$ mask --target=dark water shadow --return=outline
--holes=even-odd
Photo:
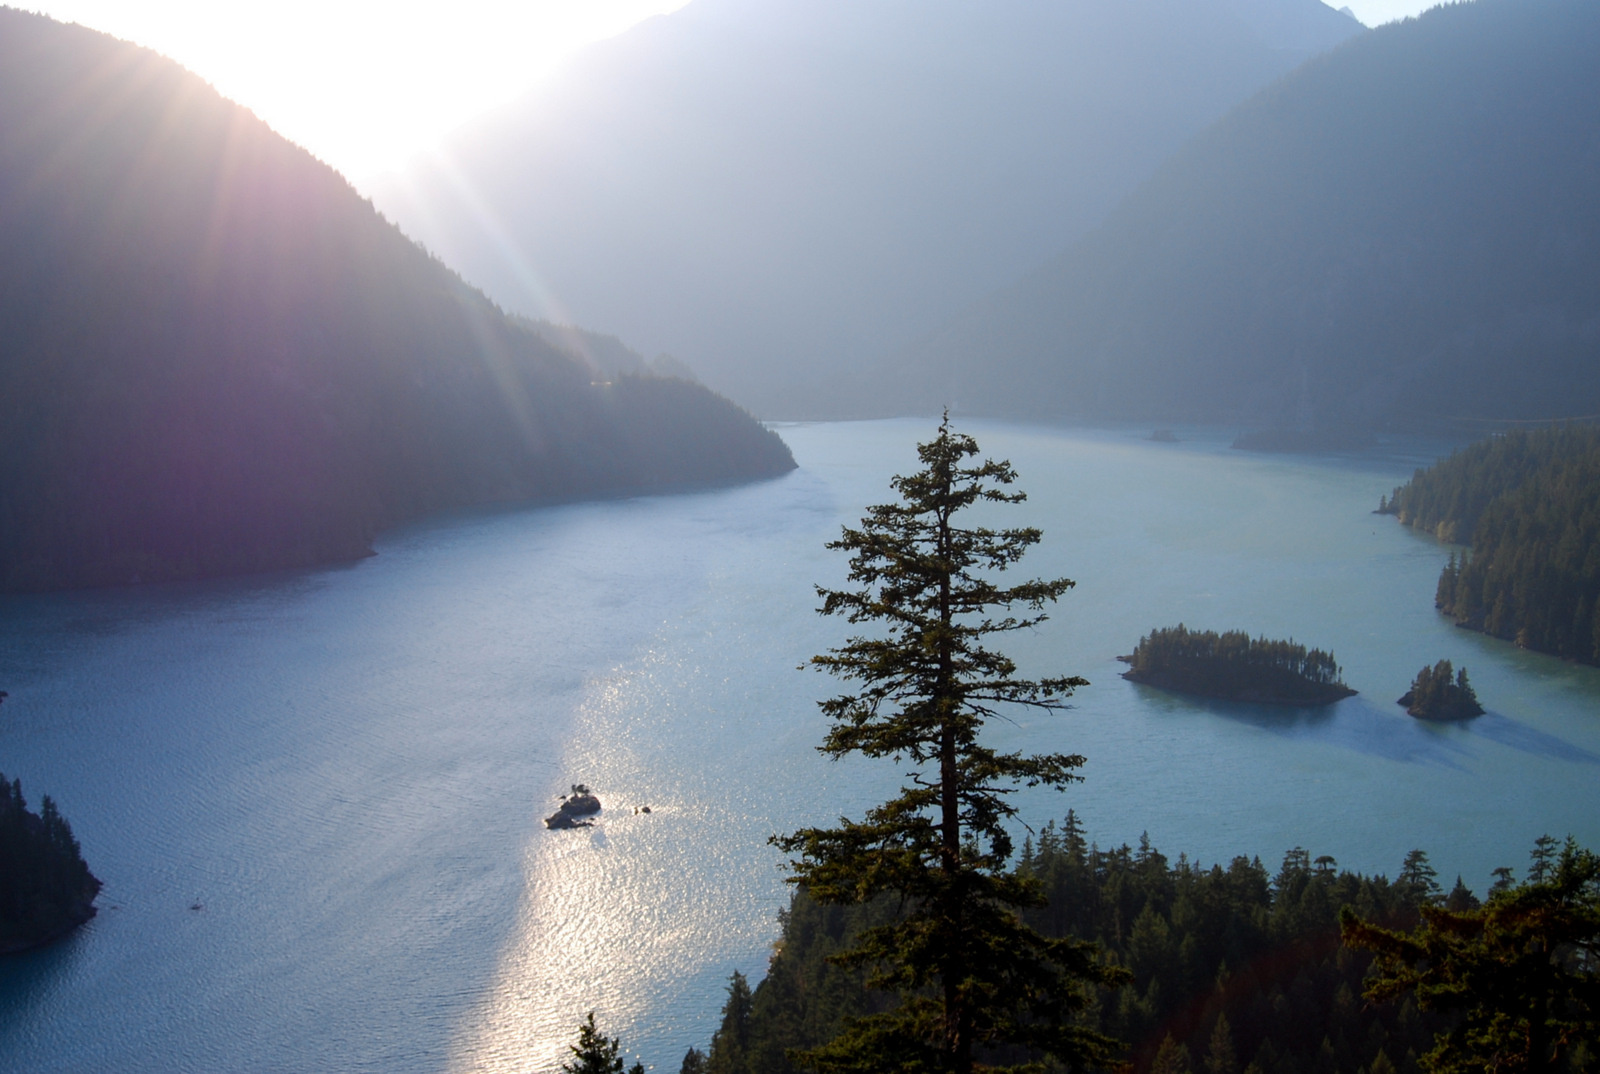
[[[71,976],[75,965],[82,960],[89,936],[96,922],[92,920],[67,936],[46,945],[26,951],[0,956],[0,1040],[8,1035],[9,1028],[28,1020],[31,1011],[47,996]]]
[[[1460,735],[1440,734],[1438,726],[1422,726],[1420,721],[1396,718],[1394,713],[1359,694],[1330,705],[1306,707],[1280,706],[1227,701],[1179,695],[1140,684],[1132,684],[1152,707],[1164,712],[1203,712],[1285,738],[1310,739],[1330,743],[1358,753],[1408,764],[1427,765],[1465,771],[1462,761],[1473,754],[1460,740]]]
[[[1600,755],[1568,742],[1562,738],[1523,724],[1499,713],[1490,711],[1465,723],[1465,729],[1499,744],[1523,753],[1588,765],[1600,765]]]
[[[0,647],[38,650],[41,636],[53,639],[57,646],[71,647],[76,640],[112,638],[153,623],[202,614],[220,622],[243,622],[259,620],[330,586],[339,575],[360,569],[368,557],[314,567],[294,568],[236,576],[43,593],[0,595]]]
[[[1600,766],[1600,754],[1491,710],[1469,721],[1435,722],[1395,716],[1402,711],[1358,695],[1330,705],[1303,708],[1233,702],[1180,695],[1141,684],[1132,684],[1152,709],[1175,713],[1200,711],[1283,737],[1313,739],[1338,745],[1355,752],[1410,764],[1434,765],[1461,771],[1463,760],[1474,755],[1470,742],[1475,737],[1536,757]]]
[[[1408,716],[1396,705],[1385,705],[1359,695],[1328,707],[1337,713],[1337,719],[1325,739],[1361,753],[1410,764],[1431,765],[1465,772],[1464,761],[1474,754],[1459,734],[1452,734],[1455,728],[1429,725]]]

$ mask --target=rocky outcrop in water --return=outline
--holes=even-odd
[[[544,819],[548,829],[567,829],[592,826],[592,821],[587,818],[601,811],[601,802],[586,785],[576,784],[571,787],[571,793],[562,797],[562,804],[555,813]]]

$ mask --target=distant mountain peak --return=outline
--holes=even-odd
[[[849,416],[879,405],[860,388],[873,362],[971,298],[1014,280],[1094,225],[1187,138],[1307,57],[1363,31],[1318,0],[790,0],[698,0],[590,49],[536,95],[470,127],[441,152],[374,186],[374,201],[509,309],[536,318],[579,321],[652,353],[678,354],[707,381],[772,417]]]
[[[1226,0],[1228,9],[1255,32],[1268,47],[1295,53],[1305,57],[1327,50],[1343,42],[1365,28],[1347,11],[1337,11],[1320,0]]]
[[[926,385],[922,406],[954,397],[986,413],[1240,422],[1323,426],[1474,427],[1481,421],[1571,419],[1600,411],[1600,157],[1600,7],[1591,0],[1475,0],[1380,26],[1263,90],[1182,149],[1095,231],[1017,284],[981,300],[905,352],[892,381]]]

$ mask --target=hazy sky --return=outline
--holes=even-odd
[[[355,179],[393,166],[472,116],[527,89],[556,62],[582,45],[618,33],[644,18],[682,7],[688,0],[454,0],[448,3],[388,0],[10,0],[15,4],[145,45],[182,63],[289,137]]]
[[[174,58],[354,180],[394,166],[471,117],[526,90],[563,57],[587,43],[620,32],[643,18],[681,8],[689,0],[452,0],[448,3],[390,0],[34,0],[12,0],[63,20],[78,22],[152,48]],[[1370,26],[1432,7],[1432,0],[1348,0],[1350,8]]]
[[[1330,6],[1341,8],[1348,6],[1362,22],[1369,26],[1373,26],[1418,14],[1425,10],[1438,5],[1447,0],[1336,0]]]

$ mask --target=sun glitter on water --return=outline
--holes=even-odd
[[[567,1055],[579,1022],[592,1009],[606,1035],[620,1035],[630,1062],[636,1055],[630,1044],[647,1021],[652,1039],[672,1030],[673,997],[688,992],[696,954],[742,930],[751,946],[766,942],[749,910],[749,857],[707,847],[705,831],[735,830],[750,819],[733,811],[733,801],[685,791],[689,773],[674,772],[653,741],[656,725],[671,722],[668,712],[685,670],[671,663],[668,646],[645,653],[634,664],[592,684],[576,718],[563,770],[591,785],[604,805],[593,827],[562,831],[538,830],[526,847],[524,892],[516,926],[480,1008],[468,1025],[452,1071],[491,1074],[555,1069]],[[678,1056],[652,1055],[641,1058],[658,1069]],[[530,802],[529,808],[552,812],[555,801]],[[765,887],[773,887],[777,873],[768,868]]]

